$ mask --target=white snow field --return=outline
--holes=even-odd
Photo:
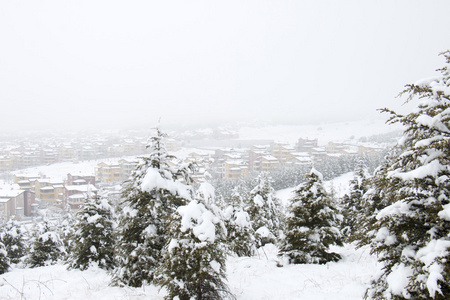
[[[286,265],[281,268],[275,245],[267,245],[254,257],[230,257],[227,261],[227,270],[228,284],[231,291],[239,300],[284,299],[292,299],[315,300],[324,299],[343,300],[362,299],[371,277],[376,271],[376,258],[370,255],[367,248],[355,250],[353,245],[335,248],[344,257],[340,262],[323,265]],[[110,277],[106,271],[93,267],[85,271],[75,270],[68,271],[62,263],[52,266],[24,269],[16,267],[11,271],[0,275],[0,299],[97,299],[163,299],[165,291],[151,285],[140,288],[120,287],[110,286]]]

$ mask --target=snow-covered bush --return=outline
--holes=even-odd
[[[62,242],[63,246],[65,250],[64,254],[62,258],[66,261],[68,258],[68,250],[70,249],[71,245],[74,241],[72,236],[74,232],[75,221],[75,217],[73,211],[69,210],[62,215],[58,218],[56,225],[56,232],[59,236]]]
[[[301,184],[295,189],[293,198],[291,199],[290,210],[286,220],[285,237],[281,242],[280,249],[280,255],[287,256],[291,263],[300,264],[307,264],[309,263],[322,264],[332,261],[339,261],[340,255],[329,250],[329,245],[342,245],[341,234],[340,234],[337,209],[323,186],[321,173],[313,169],[306,179],[305,183]]]
[[[45,266],[55,264],[65,253],[62,241],[61,240],[54,227],[48,221],[44,221],[40,223],[37,223],[33,231],[30,241],[29,252],[26,258],[26,263],[32,268],[41,266]]]
[[[396,147],[399,155],[392,159],[386,167],[384,180],[380,180],[374,187],[382,193],[383,201],[389,205],[378,212],[374,226],[375,233],[371,243],[372,251],[377,254],[384,267],[367,292],[367,297],[375,299],[389,298],[398,299],[447,299],[450,294],[450,166],[450,52],[443,53],[446,63],[438,76],[422,80],[407,86],[403,93],[409,94],[408,102],[417,97],[420,101],[417,108],[411,113],[403,115],[384,109],[392,115],[390,123],[399,122],[404,126],[404,134]]]
[[[0,233],[0,242],[2,242],[5,248],[8,257],[11,263],[19,263],[24,256],[26,247],[23,233],[20,225],[12,220],[9,220],[2,229]]]
[[[113,237],[112,208],[107,199],[97,196],[87,199],[85,203],[76,215],[76,223],[74,227],[74,232],[71,236],[72,242],[69,248],[68,261],[70,268],[76,268],[84,270],[93,264],[107,270],[113,268],[113,253],[114,239]]]

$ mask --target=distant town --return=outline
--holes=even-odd
[[[0,172],[3,183],[0,190],[0,220],[31,218],[38,215],[39,209],[46,209],[48,213],[79,209],[87,197],[101,193],[113,200],[119,200],[121,183],[127,180],[139,162],[139,157],[148,154],[146,147],[149,135],[132,133],[116,136],[85,136],[61,137],[57,136],[0,141]],[[165,141],[167,150],[185,163],[194,163],[193,179],[197,182],[202,182],[207,178],[217,178],[225,180],[236,180],[258,172],[309,166],[318,162],[331,161],[345,155],[355,155],[376,156],[385,150],[389,142],[354,140],[350,142],[329,142],[325,145],[320,145],[319,140],[299,137],[295,144],[284,143],[271,140],[240,140],[237,132],[229,130],[199,130],[170,135]],[[46,174],[25,172],[26,169],[41,166],[50,166],[60,163],[69,163],[78,164],[86,161],[96,161],[93,171],[86,174],[74,174],[68,173],[64,179],[50,177]]]

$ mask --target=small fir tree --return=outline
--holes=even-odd
[[[369,299],[447,299],[450,294],[450,269],[449,265],[450,253],[450,157],[450,51],[441,54],[446,58],[446,63],[438,76],[419,81],[406,87],[403,93],[409,94],[407,102],[419,97],[420,101],[417,108],[409,114],[401,115],[386,109],[382,110],[391,113],[390,123],[400,122],[404,127],[404,134],[396,147],[400,155],[394,158],[386,168],[386,178],[375,184],[377,189],[383,192],[384,201],[390,205],[378,212],[374,225],[375,233],[371,242],[372,252],[377,254],[383,266],[382,272],[373,282],[366,295]]]
[[[352,235],[349,240],[350,242],[357,241],[357,247],[361,247],[369,245],[376,234],[377,229],[375,228],[376,218],[379,211],[391,204],[389,198],[385,196],[387,192],[380,187],[386,187],[387,177],[388,177],[387,172],[388,167],[392,162],[393,158],[397,157],[396,151],[391,151],[385,158],[385,160],[382,165],[375,170],[374,175],[367,179],[367,192],[363,195],[361,205],[361,214],[358,214],[356,222],[354,223],[355,227]]]
[[[367,183],[366,168],[364,163],[361,159],[357,165],[354,172],[354,177],[349,183],[350,190],[348,195],[347,193],[342,199],[342,212],[344,218],[342,224],[342,231],[344,236],[346,240],[351,240],[354,234],[357,229],[358,219],[359,221],[364,213],[363,208],[363,201],[362,199],[368,188]]]
[[[11,263],[19,263],[25,255],[26,246],[24,239],[24,235],[20,226],[18,223],[13,221],[14,220],[9,220],[5,225],[0,234],[0,242],[2,242],[5,247],[6,252],[9,259]]]
[[[155,270],[161,263],[161,250],[168,240],[167,231],[170,217],[178,207],[184,205],[192,198],[191,179],[189,174],[190,170],[188,165],[182,165],[175,162],[176,168],[172,163],[176,158],[168,153],[162,140],[166,135],[157,128],[157,135],[151,138],[148,147],[151,152],[148,157],[144,157],[126,184],[122,195],[123,199],[118,209],[118,230],[115,258],[116,268],[113,275],[113,283],[138,287],[153,280]]]
[[[43,221],[42,223],[38,223],[33,232],[31,237],[29,253],[26,259],[27,264],[32,268],[54,264],[58,261],[64,253],[63,245],[61,240],[58,234],[53,229],[48,221]]]
[[[281,243],[280,250],[280,254],[288,257],[291,263],[300,264],[310,264],[308,263],[321,264],[340,260],[340,255],[329,250],[329,245],[342,245],[341,235],[339,229],[337,209],[329,196],[325,190],[322,183],[322,175],[317,171],[313,169],[310,174],[306,177],[306,182],[298,186],[294,191],[295,194],[291,200],[290,211],[287,217],[286,225],[285,238]]]
[[[70,248],[68,260],[69,264],[69,268],[76,268],[84,270],[93,264],[99,267],[108,270],[113,268],[113,250],[114,240],[113,235],[112,208],[108,200],[99,196],[88,198],[86,203],[81,208],[76,215],[76,220],[74,232],[71,236],[72,242]]]
[[[70,249],[71,245],[74,241],[72,237],[74,231],[75,219],[74,215],[71,210],[66,210],[66,213],[62,216],[60,217],[56,226],[56,231],[60,238],[63,246],[63,249],[65,249],[65,252],[61,254],[63,254],[62,259],[67,260],[68,258],[68,249]]]
[[[170,240],[162,252],[163,262],[158,269],[156,283],[161,286],[166,288],[168,292],[166,299],[178,299],[182,300],[197,299],[223,299],[230,295],[225,282],[225,265],[226,249],[224,243],[224,225],[219,216],[212,211],[201,197],[197,197],[197,199],[184,206],[179,207],[172,217],[169,229]]]
[[[227,231],[227,243],[230,250],[238,256],[252,256],[255,252],[255,238],[253,229],[250,221],[250,217],[243,207],[243,200],[236,188],[232,195],[227,201],[229,205],[224,209],[224,220]]]
[[[7,254],[5,247],[1,241],[0,244],[0,274],[4,274],[5,273],[9,270],[10,266],[10,262],[8,257]]]
[[[257,184],[250,193],[246,209],[250,217],[255,234],[258,246],[262,246],[268,243],[275,243],[280,231],[280,206],[279,201],[276,197],[275,192],[271,185],[271,179],[267,172],[263,172],[256,178]]]

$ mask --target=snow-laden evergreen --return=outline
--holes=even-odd
[[[169,241],[162,253],[162,263],[158,269],[155,282],[167,289],[168,293],[165,299],[178,299],[182,300],[197,299],[223,299],[230,295],[225,282],[225,269],[226,249],[224,241],[226,235],[224,225],[219,215],[210,207],[214,200],[213,187],[207,183],[200,186],[196,198],[186,205],[179,207],[172,216],[168,231]]]
[[[57,223],[56,227],[56,231],[60,238],[63,244],[64,249],[66,250],[64,254],[66,256],[62,259],[68,260],[68,250],[70,249],[71,245],[74,241],[72,237],[74,233],[75,229],[75,222],[76,222],[74,213],[69,209],[61,216],[60,217]]]
[[[407,85],[403,93],[408,94],[408,101],[419,99],[418,107],[410,113],[403,115],[384,109],[384,111],[391,113],[390,123],[400,122],[404,127],[404,133],[396,148],[400,154],[387,165],[385,179],[376,183],[375,188],[383,192],[382,196],[389,205],[377,213],[375,226],[376,232],[371,244],[373,252],[377,254],[384,267],[382,271],[374,281],[367,293],[368,298],[379,299],[447,299],[450,294],[450,270],[449,266],[450,256],[450,170],[449,166],[450,160],[450,52],[443,53],[446,63],[438,76],[421,80],[413,84]]]
[[[271,178],[267,172],[261,172],[256,181],[256,186],[251,191],[247,200],[246,210],[250,217],[255,234],[258,246],[262,246],[268,243],[275,243],[280,233],[280,225],[281,211],[280,203],[275,194],[275,191],[271,185]]]
[[[342,228],[342,232],[346,240],[352,240],[355,232],[357,230],[358,222],[362,218],[364,214],[363,207],[363,196],[367,191],[368,187],[367,182],[367,169],[363,161],[361,159],[356,166],[354,173],[354,177],[349,183],[349,193],[345,195],[342,199],[342,211],[343,217]]]
[[[250,221],[250,216],[245,210],[243,200],[237,188],[233,192],[227,202],[228,204],[223,213],[225,225],[227,230],[227,243],[230,250],[232,252],[239,256],[252,256],[255,252],[255,234]]]
[[[338,254],[330,250],[330,245],[342,245],[341,234],[339,228],[339,217],[337,209],[331,198],[327,193],[323,185],[322,174],[314,169],[311,172],[306,178],[306,182],[302,183],[295,189],[293,198],[291,199],[290,210],[286,220],[285,237],[281,242],[280,249],[280,255],[287,257],[291,263],[298,264],[323,264],[332,261],[337,261],[342,257]]]
[[[10,261],[7,255],[7,252],[3,243],[0,240],[0,274],[4,274],[5,273],[9,270],[10,266]]]
[[[0,235],[0,242],[2,242],[5,248],[8,257],[11,263],[19,263],[24,256],[26,250],[25,237],[23,233],[22,229],[19,223],[10,219],[4,226],[1,230]]]
[[[367,179],[367,190],[363,195],[361,199],[361,210],[360,214],[357,214],[357,218],[353,225],[355,225],[350,241],[356,241],[358,246],[361,247],[369,245],[376,234],[377,229],[375,228],[376,218],[379,211],[391,204],[389,198],[385,196],[387,193],[387,171],[391,163],[398,155],[397,149],[392,149],[385,158],[385,160],[382,165],[377,168],[372,176]]]
[[[118,209],[118,229],[115,259],[117,266],[114,272],[114,283],[138,287],[153,280],[155,270],[161,263],[161,250],[169,239],[167,232],[170,216],[175,212],[177,208],[189,202],[193,197],[188,166],[178,163],[174,156],[169,155],[162,140],[166,135],[157,128],[157,134],[151,138],[148,147],[151,153],[148,157],[143,157],[130,179],[126,182],[122,197],[124,198]]]
[[[55,264],[58,260],[62,258],[65,253],[64,247],[59,235],[56,231],[56,229],[54,225],[47,221],[42,221],[44,222],[37,223],[33,229],[31,238],[29,242],[29,252],[25,260],[27,264],[32,268],[41,266],[45,266]]]
[[[94,196],[86,200],[86,202],[76,214],[76,222],[74,228],[74,232],[71,237],[72,242],[69,249],[68,260],[69,267],[84,270],[93,265],[96,265],[101,268],[108,270],[113,267],[113,251],[114,247],[113,226],[112,218],[113,210],[108,200],[99,196]]]

